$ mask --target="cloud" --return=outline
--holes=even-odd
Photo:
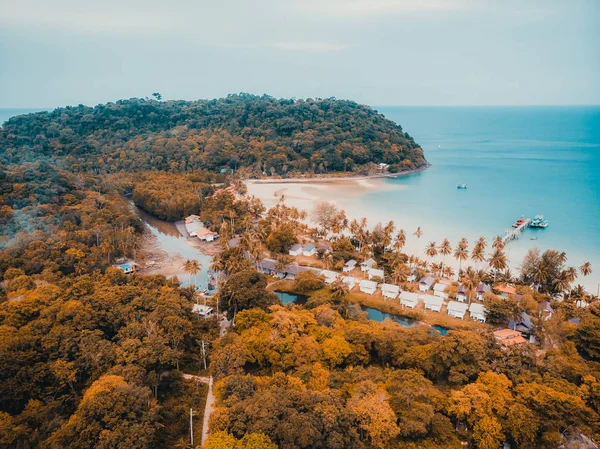
[[[457,10],[464,8],[468,0],[306,0],[299,3],[298,8],[307,14],[338,18],[350,18],[393,14],[446,11]]]

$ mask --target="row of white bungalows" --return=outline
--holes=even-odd
[[[446,291],[447,285],[442,283],[437,282],[433,287],[435,297],[436,296],[446,299],[448,298],[448,294],[444,292]]]
[[[464,316],[468,309],[470,305],[456,301],[450,301],[447,306],[447,311],[448,315],[457,318],[464,319]]]
[[[435,278],[432,276],[425,276],[419,280],[419,290],[423,292],[430,290],[435,282]]]
[[[385,283],[380,285],[382,292],[383,297],[388,299],[392,299],[392,300],[397,298],[400,292],[400,287],[396,285],[390,284],[385,284]]]
[[[402,291],[400,294],[400,304],[411,308],[415,308],[422,299],[421,298],[418,294],[406,291]]]
[[[360,264],[361,271],[366,272],[367,272],[376,266],[376,262],[374,259],[370,258],[368,260],[364,261]]]
[[[343,268],[343,272],[350,272],[356,268],[357,262],[356,260],[352,259],[348,261],[347,261],[344,266]]]
[[[374,294],[377,288],[377,282],[368,280],[361,280],[359,285],[360,291],[367,294],[372,295]]]
[[[333,271],[327,270],[323,270],[320,272],[320,276],[323,276],[325,279],[325,283],[327,284],[331,284],[335,282],[339,275],[339,273]]]
[[[423,300],[425,309],[430,310],[436,312],[440,312],[442,307],[444,303],[444,299],[440,297],[436,296],[428,295],[423,295],[419,297]]]
[[[378,278],[382,280],[384,279],[384,275],[385,275],[383,270],[374,268],[372,268],[368,270],[368,277],[369,279]]]
[[[289,255],[296,256],[301,256],[301,255],[309,257],[316,254],[316,246],[313,244],[309,244],[303,245],[299,244],[295,244],[290,247],[289,251]]]
[[[348,287],[351,291],[354,288],[359,281],[355,278],[350,276],[346,276],[342,277],[342,282],[344,282]]]

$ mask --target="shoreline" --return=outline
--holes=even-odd
[[[245,180],[246,184],[269,184],[302,183],[331,183],[349,181],[357,181],[373,179],[383,179],[388,178],[395,179],[401,177],[406,176],[424,171],[431,167],[432,163],[428,163],[420,167],[412,170],[395,173],[379,173],[367,175],[360,175],[338,176],[334,175],[330,176],[324,176],[294,178],[263,178],[249,179]]]

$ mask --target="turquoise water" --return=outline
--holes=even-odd
[[[362,310],[367,313],[367,318],[372,321],[381,322],[386,319],[390,319],[400,324],[401,326],[410,328],[414,327],[418,325],[418,321],[408,318],[400,316],[389,314],[373,308],[361,306]]]
[[[278,291],[273,292],[278,296],[283,305],[292,304],[296,304],[300,305],[306,303],[308,296],[295,294],[286,292]]]
[[[511,265],[516,269],[528,248],[555,249],[567,252],[568,264],[578,266],[585,261],[590,261],[594,269],[593,275],[576,280],[595,293],[600,277],[600,107],[378,107],[378,111],[400,124],[421,145],[432,167],[421,173],[385,181],[387,189],[362,195],[357,206],[372,223],[392,219],[410,234],[420,225],[425,233],[419,242],[410,238],[406,249],[422,253],[426,243],[433,240],[439,243],[446,236],[454,245],[463,236],[472,242],[481,235],[490,241],[509,227],[521,215],[528,217],[543,213],[550,224],[546,229],[526,230],[520,240],[509,243],[507,251]],[[455,187],[460,183],[468,183],[468,189],[460,190]]]

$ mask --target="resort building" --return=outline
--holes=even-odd
[[[190,236],[195,237],[202,241],[211,242],[217,239],[218,237],[218,233],[210,231],[208,228],[203,228],[193,233],[190,233]]]
[[[494,286],[494,290],[498,292],[499,295],[503,297],[507,297],[510,295],[515,295],[517,292],[515,287],[507,284],[499,284],[501,285]]]
[[[205,305],[195,304],[192,309],[192,312],[198,314],[200,318],[207,318],[211,316],[213,311],[214,310],[210,307]]]
[[[456,296],[456,300],[460,302],[466,302],[467,299],[466,290],[463,285],[459,285],[458,288],[458,292]]]
[[[527,343],[527,339],[523,338],[520,332],[510,329],[505,329],[497,331],[492,332],[497,341],[501,344],[506,348],[512,346],[516,344],[520,344]]]
[[[484,283],[479,283],[476,290],[476,298],[480,301],[484,301],[484,294],[490,292],[491,292],[491,287],[488,285]]]
[[[533,330],[533,324],[530,316],[526,312],[522,312],[520,318],[515,323],[515,320],[510,320],[507,326],[511,329],[516,330],[522,333],[530,334]]]
[[[450,301],[447,306],[447,311],[448,315],[456,318],[463,319],[468,309],[468,304],[463,303],[456,301]]]
[[[385,275],[383,270],[374,268],[371,268],[368,272],[368,277],[369,279],[378,278],[382,280],[383,280]]]
[[[319,274],[325,278],[325,283],[328,284],[332,284],[338,278],[339,274],[336,272],[328,270],[322,270]]]
[[[554,310],[549,301],[544,301],[538,304],[538,312],[542,317],[545,321],[551,318],[554,312]]]
[[[314,256],[316,253],[316,246],[313,244],[307,244],[305,245],[304,246],[302,252],[303,255],[307,257]]]
[[[366,272],[368,271],[375,266],[376,266],[376,262],[374,259],[370,258],[368,260],[364,261],[360,264],[361,271]]]
[[[354,288],[358,281],[356,278],[349,276],[344,276],[342,279],[342,280],[348,287],[351,291]]]
[[[482,323],[486,321],[486,314],[487,310],[486,309],[482,304],[478,303],[471,303],[469,306],[470,317],[475,320],[482,322]]]
[[[361,293],[362,292],[370,295],[374,294],[377,288],[377,283],[373,281],[367,280],[361,280],[359,285]]]
[[[445,299],[449,296],[448,295],[445,291],[447,287],[447,285],[439,282],[434,285],[433,289],[434,291],[434,295],[442,298]]]
[[[392,284],[382,284],[380,285],[382,292],[382,294],[384,298],[392,299],[396,299],[397,298],[400,291],[400,287]]]
[[[343,268],[343,272],[349,272],[355,269],[356,265],[357,265],[357,261],[353,259],[351,259],[345,263]]]
[[[436,312],[440,312],[442,307],[444,303],[444,301],[442,298],[430,295],[423,295],[419,297],[423,300],[425,308],[426,309]]]
[[[294,256],[298,256],[302,255],[303,250],[303,246],[300,244],[295,244],[291,246],[289,250],[289,255]]]
[[[184,221],[184,225],[187,232],[190,236],[195,236],[196,233],[205,227],[199,216],[195,215],[191,215],[186,217]]]
[[[435,282],[435,279],[431,276],[424,276],[419,282],[419,290],[423,292],[430,290]]]
[[[131,274],[135,272],[136,270],[136,264],[133,262],[127,262],[129,263],[124,263],[119,265],[115,265],[114,267],[121,270],[122,271],[126,274]]]
[[[403,290],[400,294],[400,301],[401,305],[406,306],[412,308],[416,307],[421,300],[418,294],[410,292],[404,291]]]
[[[327,254],[331,252],[332,250],[331,246],[328,244],[322,244],[317,247],[317,252],[321,252],[325,254]]]
[[[416,275],[413,274],[407,277],[407,282],[415,282],[416,280]]]

